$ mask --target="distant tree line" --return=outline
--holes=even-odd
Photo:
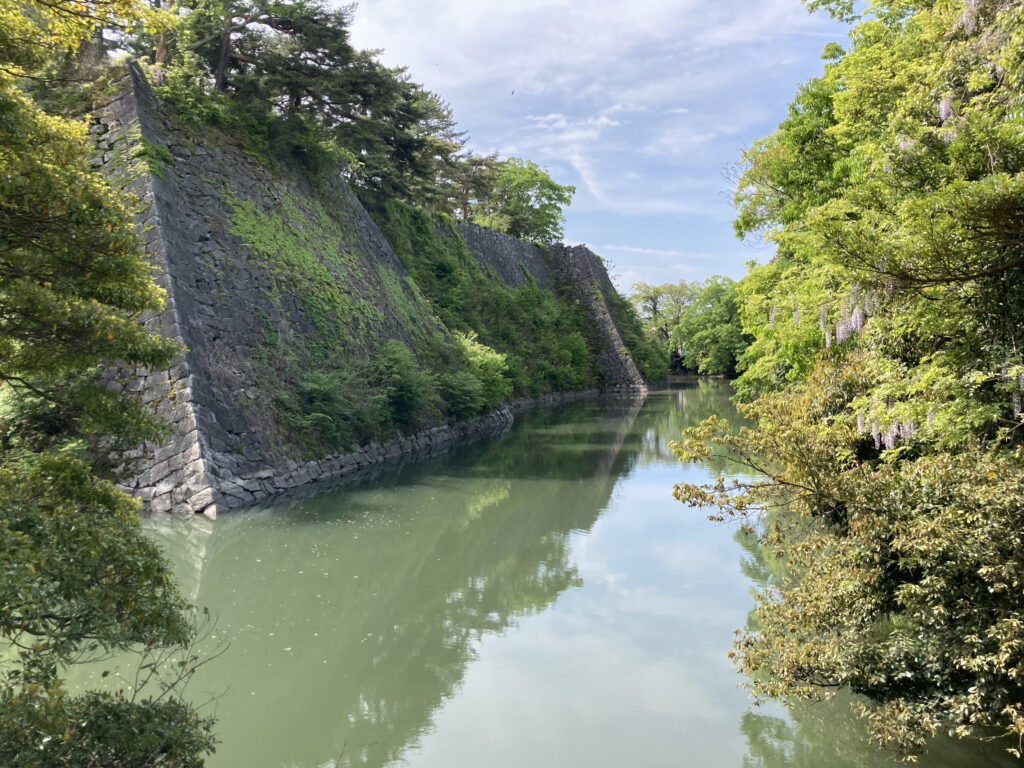
[[[672,370],[677,373],[735,376],[743,367],[743,354],[753,337],[743,331],[738,300],[737,284],[728,277],[714,276],[704,281],[683,281],[654,285],[641,282],[633,285],[629,296],[641,319],[648,337],[662,345],[669,357]]]

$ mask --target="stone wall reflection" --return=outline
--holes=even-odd
[[[401,468],[337,492],[292,502],[285,509],[267,508],[222,516],[208,534],[197,531],[173,548],[185,588],[195,593],[197,603],[217,608],[219,640],[230,639],[230,650],[198,674],[191,691],[197,699],[215,695],[220,747],[211,765],[382,766],[395,762],[431,728],[434,714],[458,689],[482,635],[505,631],[521,618],[546,609],[560,594],[582,583],[569,555],[571,532],[589,530],[607,506],[617,478],[629,468],[638,443],[630,438],[643,400],[620,399],[610,403],[580,402],[556,410],[532,412],[500,439],[461,446],[444,457]]]

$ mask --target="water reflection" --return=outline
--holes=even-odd
[[[230,639],[231,649],[192,681],[196,697],[221,694],[217,707],[221,745],[210,765],[383,766],[398,760],[430,727],[435,711],[456,692],[483,634],[504,632],[521,618],[546,609],[562,593],[583,584],[569,556],[570,532],[590,529],[608,503],[617,475],[629,464],[627,436],[643,402],[624,400],[611,403],[584,403],[527,415],[520,427],[499,438],[455,449],[449,454],[337,492],[274,507],[221,516],[213,526],[194,520],[155,532],[168,546],[186,590],[219,613],[218,632]]]
[[[836,768],[891,768],[895,763],[892,755],[867,743],[867,732],[862,720],[854,716],[850,706],[855,697],[842,692],[833,698],[820,702],[791,701],[785,707],[773,706],[767,712],[752,708],[742,714],[740,729],[747,740],[748,753],[743,760],[743,768],[817,768],[825,765]],[[940,736],[933,740],[926,754],[915,764],[924,768],[963,768],[980,765],[1009,768],[1020,764],[1005,751],[1006,746],[1016,746],[1004,740],[982,743]],[[755,534],[739,532],[734,537],[745,552],[740,564],[741,570],[757,589],[779,584],[786,574],[785,565],[781,558],[760,548]],[[746,630],[757,631],[757,620],[752,611],[747,617]]]
[[[395,467],[320,496],[280,498],[265,508],[164,525],[153,532],[172,552],[184,589],[219,615],[216,641],[230,638],[229,652],[201,670],[191,689],[196,701],[215,694],[220,746],[210,767],[335,768],[342,766],[444,768],[586,765],[590,768],[705,766],[882,768],[889,759],[863,742],[863,728],[842,701],[805,707],[752,709],[726,656],[733,629],[742,625],[752,603],[750,589],[777,577],[782,565],[764,558],[755,541],[672,500],[673,482],[700,482],[732,466],[682,467],[667,448],[682,430],[716,413],[740,425],[721,382],[694,382],[685,388],[651,394],[647,401],[586,402],[523,415],[511,430],[417,464]],[[1002,752],[943,741],[924,766],[944,768],[1002,764]]]

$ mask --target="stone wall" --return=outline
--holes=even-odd
[[[139,470],[126,489],[138,496],[148,511],[182,513],[204,512],[215,515],[215,498],[208,464],[204,454],[192,391],[194,382],[188,358],[182,357],[167,370],[119,369],[114,385],[140,393],[144,404],[154,404],[155,411],[170,422],[173,437],[162,445],[145,447],[129,453],[128,459]],[[163,313],[149,313],[142,318],[145,327],[181,342],[181,316],[175,299],[176,291],[166,257],[163,222],[155,200],[154,180],[143,163],[133,156],[143,135],[137,109],[137,99],[129,81],[114,96],[97,107],[90,130],[99,151],[96,162],[104,167],[115,182],[139,202],[141,210],[136,219],[136,227],[154,269],[154,279],[167,293]]]
[[[583,307],[587,315],[589,332],[597,353],[598,367],[602,375],[601,389],[619,391],[646,390],[645,382],[628,351],[616,326],[609,309],[607,299],[615,290],[600,258],[584,246],[568,246],[559,244],[552,247],[551,260],[556,282],[570,293],[573,299]]]
[[[173,435],[165,444],[145,446],[133,455],[138,471],[125,488],[142,499],[146,511],[215,514],[309,482],[347,475],[407,452],[431,449],[481,433],[509,427],[515,411],[537,403],[519,400],[473,421],[430,429],[342,454],[307,459],[291,446],[269,414],[274,413],[273,391],[258,379],[258,356],[270,337],[297,342],[313,333],[315,321],[307,311],[303,291],[273,270],[273,255],[262,254],[237,232],[240,200],[254,217],[278,217],[285,227],[310,230],[302,245],[331,270],[330,277],[364,313],[353,320],[362,354],[388,339],[411,340],[410,322],[432,322],[432,309],[407,282],[408,274],[373,220],[339,179],[314,189],[300,174],[270,170],[229,138],[189,126],[154,97],[139,67],[131,64],[120,94],[97,106],[92,130],[104,169],[137,196],[142,206],[137,222],[159,283],[167,292],[166,309],[158,316],[144,318],[146,326],[179,341],[188,351],[166,371],[122,370],[120,379],[171,421]],[[583,249],[547,249],[471,225],[459,228],[481,265],[509,285],[523,285],[526,269],[541,288],[569,293],[586,307],[606,389],[642,389],[642,383],[615,328],[603,297],[612,288],[599,259]],[[559,394],[542,399],[547,404],[597,393]]]
[[[646,391],[646,385],[625,345],[608,308],[608,299],[616,293],[602,260],[585,246],[569,246],[558,244],[545,248],[533,242],[517,238],[470,223],[460,221],[457,226],[471,252],[484,268],[493,270],[496,276],[508,285],[515,287],[525,284],[527,271],[540,287],[564,292],[583,307],[588,318],[589,335],[597,353],[602,391]]]
[[[484,269],[489,268],[493,270],[496,276],[509,286],[518,287],[527,282],[526,271],[530,274],[539,287],[553,291],[555,285],[544,249],[533,242],[512,237],[496,231],[471,223],[458,221],[458,229],[470,250],[479,261]]]

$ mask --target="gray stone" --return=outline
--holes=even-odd
[[[507,427],[517,413],[532,405],[597,394],[573,393],[539,400],[520,399],[483,418],[453,428],[435,425],[416,435],[401,437],[309,462],[293,447],[282,445],[268,405],[271,397],[255,381],[251,350],[263,344],[268,324],[281,339],[295,340],[315,331],[303,299],[228,229],[232,209],[224,194],[248,199],[265,215],[277,215],[282,200],[313,195],[312,187],[299,175],[284,169],[277,175],[258,165],[239,147],[223,142],[191,149],[193,142],[170,108],[156,101],[138,65],[128,65],[121,96],[97,103],[91,133],[110,146],[100,155],[115,184],[132,190],[146,205],[136,221],[158,281],[168,294],[164,311],[145,315],[144,325],[177,341],[189,350],[164,371],[136,370],[122,380],[126,390],[138,393],[171,423],[172,437],[138,459],[139,474],[130,483],[151,513],[186,509],[211,515],[288,487],[342,474],[410,452],[441,446],[481,432]],[[566,291],[587,311],[605,389],[636,391],[644,386],[608,311],[606,297],[614,290],[599,258],[583,247],[542,247],[469,224],[460,224],[454,237],[462,236],[483,272],[516,287],[532,279],[541,289]],[[408,275],[376,224],[339,179],[323,188],[330,199],[328,214],[344,224],[346,245],[368,276],[388,272],[400,281]],[[164,179],[129,170],[137,164],[123,162],[136,148],[122,138],[137,134],[154,144],[169,147],[175,158]],[[365,300],[380,308],[382,319],[373,321],[374,338],[410,338],[401,318],[395,315],[375,277],[352,287]],[[225,491],[222,499],[212,482]]]

